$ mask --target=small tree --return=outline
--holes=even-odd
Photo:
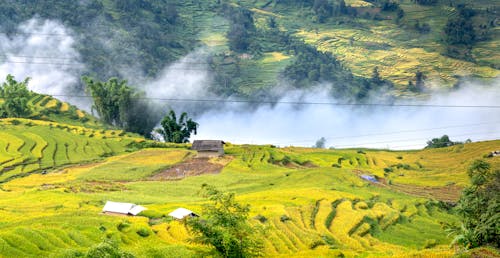
[[[27,87],[30,78],[26,78],[24,81],[20,82],[16,81],[13,76],[9,74],[6,78],[6,80],[0,87],[0,97],[4,98],[3,109],[0,113],[4,113],[4,116],[11,117],[24,117],[31,114],[31,109],[28,104],[31,93]]]
[[[313,147],[314,148],[325,148],[325,145],[327,140],[323,137],[319,138],[321,139],[318,139]]]
[[[372,83],[376,85],[380,85],[384,83],[384,81],[380,76],[380,74],[378,70],[378,67],[374,67],[372,71],[372,75],[370,80],[371,82]]]
[[[189,139],[192,132],[196,135],[197,133],[198,124],[188,117],[186,112],[183,112],[177,121],[175,111],[170,110],[168,115],[164,117],[161,123],[162,128],[158,129],[157,132],[163,137],[166,142],[180,143],[184,143],[189,142]]]
[[[498,192],[500,188],[500,170],[492,171],[490,164],[482,160],[475,160],[468,169],[468,174],[472,185],[464,189],[456,208],[459,214],[462,218],[462,222],[460,226],[455,226],[448,229],[449,233],[457,235],[452,243],[461,245],[466,248],[473,248],[484,245],[492,245],[498,248],[500,247],[500,196]]]
[[[225,257],[253,257],[261,255],[262,243],[256,239],[255,229],[247,222],[248,218],[249,206],[240,204],[236,202],[234,193],[225,193],[212,186],[204,184],[202,187],[202,195],[207,198],[211,203],[204,205],[202,217],[189,218],[186,222],[190,229],[195,235],[193,241],[199,243],[212,245],[218,253]]]

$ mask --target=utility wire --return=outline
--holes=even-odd
[[[401,142],[406,142],[417,141],[426,140],[422,138],[413,138],[415,139],[395,140],[388,141],[370,142],[362,143],[350,144],[334,145],[334,147],[357,147],[365,145],[380,144],[394,143]],[[492,133],[488,132],[482,132],[468,133],[456,135],[453,136],[455,137],[469,136],[480,135],[495,135],[499,133],[497,132]]]
[[[395,131],[380,133],[372,133],[357,135],[338,136],[334,137],[325,137],[325,140],[342,139],[360,138],[364,137],[373,136],[378,136],[409,133],[428,131],[440,130],[445,129],[458,128],[469,127],[480,126],[485,125],[500,124],[500,120],[495,122],[480,123],[470,124],[456,125],[440,127],[420,129],[409,130]],[[309,142],[317,140],[318,139],[310,139],[308,140],[304,140],[296,141],[285,143],[273,143],[276,145],[282,145],[287,144],[300,143]]]
[[[378,107],[408,107],[437,108],[474,108],[495,109],[499,109],[500,105],[456,105],[434,104],[400,104],[378,103],[361,103],[339,102],[331,102],[327,101],[323,102],[294,101],[285,101],[277,100],[279,101],[265,100],[241,100],[219,99],[201,99],[179,98],[165,98],[143,97],[133,97],[133,99],[164,101],[175,102],[187,102],[210,103],[237,103],[260,104],[276,104],[299,105],[319,105],[342,106],[355,106]],[[92,96],[82,95],[55,94],[54,97],[63,97],[86,98],[92,98]]]

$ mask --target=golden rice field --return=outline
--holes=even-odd
[[[266,1],[243,1],[237,3],[252,9],[258,23],[263,23],[272,15],[283,30],[291,31],[305,42],[315,46],[321,51],[333,53],[347,67],[356,75],[364,77],[370,77],[374,68],[378,67],[381,77],[393,82],[401,90],[405,90],[409,80],[415,80],[415,73],[420,70],[427,76],[427,87],[448,87],[456,83],[458,77],[468,76],[485,79],[497,78],[500,74],[500,70],[493,68],[499,65],[498,53],[500,44],[499,30],[498,26],[491,29],[491,39],[477,43],[472,49],[472,55],[475,61],[467,61],[451,58],[445,55],[445,47],[442,41],[442,29],[446,23],[448,18],[455,14],[456,10],[448,5],[426,6],[416,4],[411,1],[400,1],[400,6],[406,14],[399,25],[393,19],[394,13],[386,12],[379,13],[386,19],[378,20],[368,19],[360,17],[341,17],[329,20],[322,24],[313,22],[306,8],[298,10],[296,6],[276,5],[266,5]],[[350,0],[345,3],[357,8],[362,12],[363,8],[374,11],[373,6],[369,1],[355,0]],[[420,34],[411,28],[417,20],[421,23],[428,23],[431,28],[430,32],[426,34]],[[478,1],[470,1],[470,5],[483,6],[487,3],[475,3]],[[258,8],[265,5],[264,9]]]
[[[212,160],[226,165],[220,174],[201,175],[174,181],[154,181],[151,176],[192,157],[194,153],[180,145],[176,148],[154,148],[132,151],[127,144],[139,139],[113,131],[101,131],[56,123],[17,119],[0,120],[0,162],[35,161],[40,159],[51,164],[43,174],[35,164],[31,174],[24,165],[15,170],[21,176],[0,182],[0,257],[76,257],[105,239],[111,239],[120,244],[120,248],[140,257],[188,257],[210,254],[211,247],[190,243],[190,233],[181,222],[171,220],[166,214],[178,207],[184,207],[200,213],[204,201],[197,193],[202,183],[209,183],[223,190],[236,192],[238,202],[251,204],[250,222],[260,228],[264,246],[264,254],[268,257],[330,257],[340,255],[348,257],[406,257],[410,255],[421,257],[451,257],[455,250],[449,247],[450,240],[442,228],[442,223],[458,221],[456,215],[439,203],[439,192],[430,198],[406,194],[395,187],[403,185],[407,188],[426,186],[443,187],[450,181],[463,188],[467,183],[465,171],[469,163],[500,146],[500,141],[481,142],[455,146],[450,148],[416,151],[350,150],[330,150],[303,148],[275,148],[271,146],[240,146],[228,144],[225,150],[231,161]],[[136,203],[149,208],[140,216],[135,217],[102,215],[100,211],[107,200]],[[372,184],[360,178],[360,173],[377,175],[393,184]],[[493,167],[500,167],[499,158],[488,158]],[[393,166],[394,172],[385,175],[383,170]],[[138,235],[138,231],[149,232],[147,236]],[[403,163],[409,165],[406,169],[397,165]]]

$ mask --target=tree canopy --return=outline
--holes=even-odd
[[[460,144],[460,142],[454,142],[450,140],[448,135],[443,135],[442,137],[438,138],[433,138],[432,140],[428,141],[427,142],[427,146],[424,148],[440,148],[452,146],[458,144]]]
[[[105,82],[99,81],[89,77],[83,77],[84,82],[93,99],[94,104],[93,108],[97,113],[102,121],[108,124],[122,128],[126,130],[149,136],[155,124],[160,119],[149,107],[147,103],[143,99],[144,93],[136,91],[135,89],[128,85],[126,80],[120,80],[117,78],[112,78]]]
[[[498,192],[500,188],[500,170],[497,169],[493,171],[491,165],[483,160],[476,160],[468,167],[468,175],[471,181],[471,185],[463,190],[460,200],[458,202],[456,209],[463,220],[461,226],[453,228],[449,231],[456,234],[454,242],[467,248],[473,248],[485,245],[492,245],[499,249],[500,245],[500,195]]]
[[[188,143],[192,132],[196,135],[198,126],[198,124],[188,117],[186,112],[182,112],[178,120],[174,110],[170,110],[168,114],[162,119],[161,124],[162,128],[158,129],[157,132],[163,137],[166,142],[181,143]]]
[[[27,78],[23,81],[19,82],[15,80],[13,76],[9,74],[6,78],[6,81],[0,85],[0,97],[4,98],[4,103],[0,105],[0,116],[9,117],[24,117],[31,114],[31,109],[28,104],[29,99],[31,95],[31,91],[27,87],[30,78]]]
[[[207,244],[213,246],[218,253],[224,257],[252,257],[261,255],[262,244],[255,236],[256,231],[248,222],[249,205],[243,205],[236,202],[234,193],[226,193],[219,190],[212,186],[204,184],[201,190],[202,195],[207,198],[210,202],[203,207],[202,217],[189,218],[186,222],[190,229],[195,235],[193,241],[198,243]]]

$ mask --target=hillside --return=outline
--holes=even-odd
[[[30,1],[23,3],[8,1],[1,3],[1,31],[12,37],[21,34],[15,26],[34,17],[59,21],[74,32],[77,50],[85,67],[84,73],[106,80],[111,76],[125,77],[140,85],[145,80],[157,77],[165,66],[200,48],[208,50],[210,57],[198,65],[208,64],[208,69],[215,77],[209,88],[210,92],[223,96],[256,97],[263,95],[269,97],[277,83],[284,80],[298,88],[304,88],[324,81],[335,83],[332,91],[340,97],[363,98],[368,92],[389,84],[393,95],[411,95],[420,90],[420,79],[425,79],[427,87],[450,87],[469,77],[485,80],[497,77],[499,73],[498,55],[500,39],[497,21],[499,6],[496,1],[454,1],[452,5],[444,0],[434,1],[430,4],[419,4],[415,1],[404,1],[399,4],[378,0],[363,1],[359,0],[341,1],[298,1],[288,0],[272,1],[141,1],[141,3],[96,0],[91,1],[64,3],[57,1]],[[460,4],[465,4],[474,33],[473,42],[449,44],[443,32],[448,22],[463,14]],[[376,67],[383,81],[371,80]],[[58,56],[43,62],[56,63]]]
[[[472,160],[482,157],[500,146],[499,141],[473,143],[440,149],[404,152],[369,150],[329,150],[302,148],[277,148],[270,146],[226,145],[226,157],[207,161],[223,167],[220,173],[188,177],[182,180],[162,181],[152,175],[192,159],[193,152],[180,145],[175,148],[153,148],[134,151],[130,144],[138,138],[119,135],[118,131],[100,131],[50,122],[19,119],[2,119],[2,158],[11,156],[17,161],[24,160],[33,165],[18,165],[13,161],[2,161],[3,170],[0,191],[0,256],[9,257],[47,256],[51,255],[75,257],[107,238],[118,242],[121,248],[140,257],[156,255],[160,257],[187,257],[210,252],[209,247],[191,244],[188,240],[190,234],[183,225],[164,216],[175,208],[182,206],[199,212],[203,199],[196,194],[202,183],[210,183],[224,190],[236,193],[240,202],[251,204],[252,223],[263,228],[264,248],[267,256],[292,256],[299,257],[372,255],[402,257],[412,254],[428,257],[450,257],[454,252],[447,246],[451,241],[441,227],[442,223],[455,222],[457,218],[445,203],[437,200],[454,201],[458,196],[447,190],[459,189],[467,184],[465,169]],[[139,217],[106,216],[99,214],[106,200],[138,203],[150,209]],[[360,175],[377,175],[380,183],[371,183],[362,179]],[[496,156],[487,160],[495,167],[499,167],[500,161]],[[5,171],[6,162],[12,162],[13,170]],[[383,175],[386,167],[393,167],[393,172]],[[50,166],[39,166],[37,159]],[[62,152],[58,146],[66,146]],[[138,231],[149,233],[139,235]]]

